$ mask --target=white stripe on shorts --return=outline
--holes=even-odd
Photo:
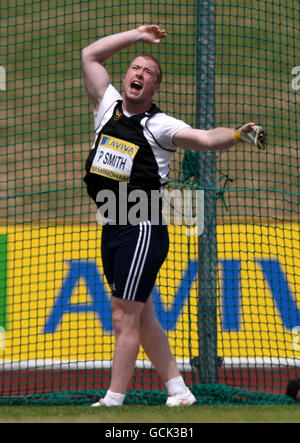
[[[140,230],[138,239],[135,251],[124,290],[123,299],[131,300],[135,300],[136,294],[140,280],[144,267],[145,261],[148,253],[151,235],[151,221],[141,222],[139,223]]]

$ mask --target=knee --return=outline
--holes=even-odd
[[[141,312],[143,308],[143,303],[124,300],[113,298],[111,303],[112,315],[112,322],[115,334],[116,335],[132,331],[134,333],[139,329],[140,319]]]
[[[126,324],[125,317],[122,312],[123,311],[118,310],[114,310],[112,313],[112,323],[115,334],[116,335],[120,335],[122,331],[123,331]]]
[[[141,315],[140,323],[143,329],[147,331],[158,326],[160,324],[155,314],[155,312],[152,304],[147,304]]]
[[[112,312],[112,322],[114,330],[115,335],[117,336],[123,333],[123,332],[127,332],[137,330],[139,329],[139,317],[136,315],[129,315],[121,309],[117,309]]]

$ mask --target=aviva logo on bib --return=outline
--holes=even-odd
[[[133,157],[135,156],[139,149],[139,146],[134,144],[127,141],[103,134],[102,135],[99,144],[100,146],[104,146],[111,149],[115,150],[121,153],[124,153],[128,154]]]

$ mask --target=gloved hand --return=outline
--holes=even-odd
[[[245,126],[239,126],[235,128],[235,131],[234,136],[237,142],[240,141],[244,141],[254,145],[255,146],[259,149],[261,150],[265,150],[266,146],[266,138],[267,134],[265,129],[263,127],[256,125],[251,126],[250,130],[246,132],[246,131],[242,129],[246,126],[248,130],[248,125],[243,125]]]

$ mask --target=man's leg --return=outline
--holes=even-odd
[[[113,296],[111,302],[113,328],[114,326],[115,344],[110,386],[104,398],[93,404],[94,407],[103,406],[122,406],[127,388],[134,370],[136,360],[138,355],[140,344],[140,315],[145,303],[124,300]]]
[[[134,370],[136,360],[138,355],[140,344],[140,315],[144,307],[144,303],[119,299],[120,298],[112,297],[111,308],[112,306],[112,315],[115,337],[115,343],[110,390],[117,393],[125,394],[127,388]]]
[[[196,399],[187,387],[181,375],[174,358],[171,352],[167,336],[160,323],[156,317],[152,301],[152,296],[150,296],[141,314],[140,323],[140,335],[141,343],[148,357],[164,381],[169,392],[169,396],[166,403],[167,406],[174,406],[191,405],[196,403]]]
[[[160,323],[156,317],[154,309],[151,295],[147,301],[141,313],[140,322],[140,336],[141,344],[148,357],[151,361],[161,377],[166,382],[171,379],[178,377],[180,374],[175,360],[171,352],[167,336]]]

